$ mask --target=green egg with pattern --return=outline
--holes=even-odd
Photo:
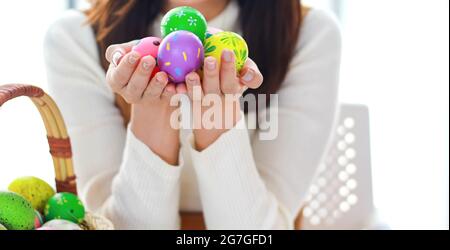
[[[85,209],[83,204],[79,198],[75,195],[70,193],[58,193],[49,199],[45,207],[44,212],[45,220],[49,221],[57,219],[67,220],[79,224],[84,220],[85,216]]]
[[[4,227],[9,230],[30,230],[34,229],[35,211],[32,206],[30,202],[22,196],[18,194],[11,192],[6,192],[0,191],[0,224]]]
[[[214,57],[219,63],[219,67],[221,61],[223,50],[227,49],[234,52],[235,55],[236,69],[238,73],[241,71],[247,61],[249,52],[247,43],[240,35],[232,32],[218,32],[220,33],[211,34],[205,41],[205,57]]]
[[[170,34],[177,31],[188,31],[194,34],[203,42],[205,39],[207,28],[207,22],[205,18],[202,13],[195,9],[191,7],[186,6],[182,6],[173,9],[168,12],[163,18],[161,24],[161,33],[164,38]]]
[[[45,206],[47,202],[55,193],[54,189],[50,185],[44,181],[38,178],[34,177],[24,177],[14,180],[8,187],[9,191],[22,195],[25,198],[30,202],[34,209],[38,210],[39,212],[43,212]]]

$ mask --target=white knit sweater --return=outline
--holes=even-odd
[[[123,126],[123,120],[114,102],[114,95],[105,80],[105,73],[101,66],[92,27],[85,24],[86,18],[80,11],[70,11],[52,25],[47,34],[44,48],[50,91],[62,111],[72,140],[73,156],[80,192],[89,210],[104,214],[120,229],[180,229],[179,211],[203,211],[208,229],[292,229],[294,220],[300,209],[330,137],[336,115],[340,56],[340,33],[336,20],[323,10],[312,10],[305,18],[297,48],[287,76],[279,93],[279,133],[277,139],[270,141],[259,141],[258,131],[236,128],[229,131],[206,150],[200,153],[192,147],[192,131],[181,130],[182,147],[179,167],[169,166]],[[237,19],[239,7],[233,1],[218,17],[209,22],[210,26],[239,32]],[[153,35],[161,35],[158,28],[160,17],[150,29]]]

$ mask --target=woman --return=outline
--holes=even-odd
[[[293,229],[295,220],[301,209],[310,183],[320,162],[332,130],[336,111],[338,78],[340,55],[340,34],[336,21],[323,11],[301,7],[299,0],[214,0],[192,0],[187,3],[204,14],[210,26],[241,33],[249,44],[250,58],[237,78],[234,64],[235,56],[230,50],[223,53],[221,67],[214,58],[205,58],[203,77],[196,73],[189,74],[184,84],[172,85],[165,73],[159,73],[153,78],[149,78],[156,61],[151,57],[143,57],[130,51],[135,42],[129,42],[149,35],[160,36],[159,25],[163,14],[171,8],[187,4],[182,0],[150,1],[140,0],[126,1],[96,0],[86,13],[74,11],[59,20],[49,29],[45,43],[45,54],[50,88],[64,115],[71,136],[80,192],[90,210],[104,213],[119,229],[175,229],[199,226],[203,217],[207,229]],[[178,108],[169,105],[170,98],[179,92],[192,98],[194,88],[200,89],[202,94],[215,94],[222,97],[226,94],[252,94],[277,94],[279,103],[260,107],[258,114],[265,114],[267,110],[276,109],[278,118],[278,136],[272,140],[259,140],[262,130],[238,129],[245,125],[245,112],[234,112],[231,127],[222,129],[207,129],[203,127],[193,130],[172,128],[169,121],[171,113]],[[243,109],[236,99],[219,107],[223,110]]]

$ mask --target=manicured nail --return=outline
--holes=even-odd
[[[134,54],[130,55],[130,56],[128,60],[128,62],[132,65],[136,64],[137,60],[138,62],[139,57],[137,55]]]
[[[120,61],[123,56],[121,52],[119,51],[115,51],[117,52],[114,52],[113,56],[112,61],[115,66],[119,66],[118,65]]]
[[[231,51],[225,50],[223,53],[223,60],[224,58],[225,62],[229,62],[229,63],[233,61],[233,53]]]
[[[196,83],[197,79],[196,78],[194,75],[189,75],[188,77],[188,81],[193,84]]]
[[[207,69],[212,71],[216,69],[216,61],[214,60],[207,60],[206,64],[207,68]]]
[[[158,74],[156,76],[156,81],[161,84],[165,83],[164,82],[164,77],[162,75]]]
[[[143,60],[142,66],[144,69],[144,70],[148,71],[154,67],[155,65],[154,61]]]
[[[147,62],[143,62],[142,67],[143,65],[144,70],[149,71],[150,69],[150,64]]]
[[[248,70],[246,74],[244,75],[243,80],[246,82],[250,82],[254,79],[255,73],[254,74],[253,70],[249,69],[251,70]]]

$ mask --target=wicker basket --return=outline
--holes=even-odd
[[[77,195],[76,177],[73,170],[72,151],[70,141],[63,118],[56,104],[49,95],[48,95],[41,89],[35,86],[19,84],[9,84],[0,86],[0,107],[8,101],[18,97],[25,96],[29,97],[35,105],[39,111],[47,131],[47,136],[53,161],[55,173],[56,187],[57,192],[69,192]],[[100,216],[92,214],[88,212],[84,221],[81,225],[83,229],[94,230],[112,230],[113,226],[111,222]]]

